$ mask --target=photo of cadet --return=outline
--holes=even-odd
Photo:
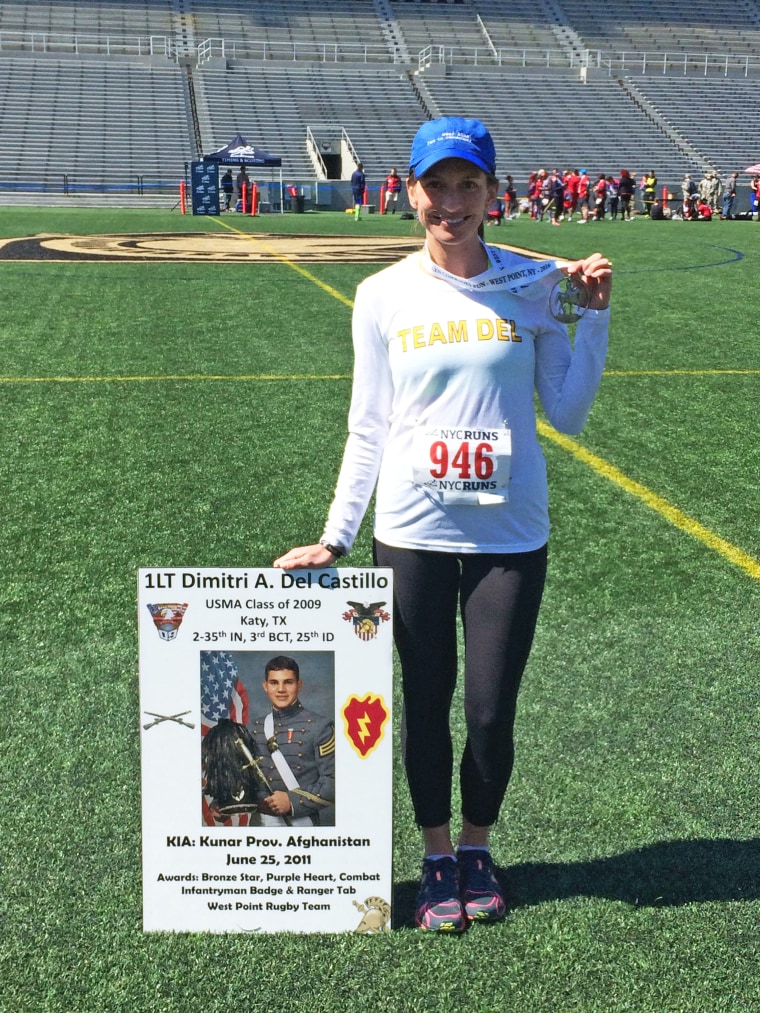
[[[257,759],[272,790],[259,805],[262,825],[323,825],[323,818],[332,807],[335,799],[335,730],[333,720],[306,708],[299,698],[303,685],[298,664],[293,657],[279,656],[269,660],[265,667],[263,688],[270,705],[265,712],[251,721],[249,727],[257,748]]]
[[[249,652],[201,652],[201,683],[203,791],[203,825],[274,826],[331,826],[335,824],[334,655],[330,652],[298,652],[297,657]],[[308,707],[299,699],[305,690]],[[306,671],[306,685],[301,672]]]

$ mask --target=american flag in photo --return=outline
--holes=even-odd
[[[249,703],[246,689],[240,678],[236,663],[231,653],[222,651],[216,652],[201,651],[200,656],[201,680],[201,735],[203,736],[223,718],[228,718],[237,723],[246,725],[249,717]],[[211,811],[209,798],[203,794],[203,825],[245,826],[249,825],[249,814],[242,814],[221,819],[216,818]]]
[[[205,652],[200,652],[202,734],[204,734],[222,718],[228,718],[240,724],[247,724],[249,715],[249,705],[247,692],[240,679],[236,662],[230,652]]]

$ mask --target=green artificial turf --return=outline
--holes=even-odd
[[[518,713],[516,770],[493,845],[513,905],[506,921],[453,940],[426,936],[411,926],[420,852],[398,755],[395,762],[394,930],[385,936],[142,934],[136,593],[138,566],[267,566],[284,548],[318,536],[340,462],[350,387],[350,303],[356,285],[376,265],[309,263],[306,276],[285,264],[0,262],[3,295],[0,331],[1,630],[3,814],[1,1008],[9,1011],[194,1011],[435,1013],[460,1009],[473,1013],[749,1013],[760,1008],[760,842],[757,795],[760,579],[699,537],[706,528],[757,563],[760,363],[754,310],[760,230],[745,223],[598,223],[554,229],[522,219],[488,231],[487,238],[575,258],[598,247],[616,262],[608,369],[588,425],[577,441],[611,467],[601,473],[547,438],[553,529],[546,599]],[[0,209],[0,236],[225,230],[225,225],[170,212]],[[241,231],[414,237],[415,224],[391,218],[312,214],[223,219]],[[703,526],[686,533],[616,482],[614,468]],[[370,563],[369,523],[347,564]]]

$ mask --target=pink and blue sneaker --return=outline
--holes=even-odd
[[[467,921],[459,894],[459,885],[457,869],[458,863],[451,857],[427,858],[423,861],[422,878],[418,896],[415,920],[423,930],[441,933],[460,933],[466,929]]]
[[[506,905],[503,893],[495,875],[489,851],[485,849],[467,849],[457,851],[461,902],[467,919],[472,921],[491,922],[501,920],[506,915]]]

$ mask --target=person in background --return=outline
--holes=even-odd
[[[221,186],[223,193],[225,205],[224,210],[229,212],[234,192],[234,183],[231,169],[229,167],[221,178]]]
[[[712,171],[709,175],[710,185],[708,200],[713,210],[713,213],[719,213],[721,206],[722,184],[718,173]]]
[[[568,221],[572,220],[578,205],[578,195],[580,179],[580,175],[577,169],[568,169],[565,173],[565,208]]]
[[[540,172],[532,172],[529,177],[527,189],[527,196],[530,206],[530,217],[534,220],[538,220],[542,217],[541,202],[541,188],[543,180]]]
[[[708,203],[711,203],[712,188],[712,173],[706,170],[699,182],[698,187],[698,193],[701,200]]]
[[[354,370],[348,441],[322,538],[318,543],[292,548],[273,562],[284,570],[332,566],[350,550],[375,490],[374,562],[394,571],[394,633],[401,666],[403,698],[402,748],[415,819],[422,832],[423,865],[415,918],[423,930],[460,933],[469,923],[502,919],[507,908],[490,852],[490,831],[498,820],[514,763],[513,731],[519,687],[531,647],[545,580],[549,526],[546,469],[536,430],[534,388],[552,425],[566,433],[580,433],[592,405],[603,371],[607,344],[612,262],[598,253],[570,263],[540,262],[483,242],[483,216],[498,192],[494,143],[486,127],[475,118],[445,117],[423,123],[412,142],[407,181],[408,200],[425,231],[425,247],[360,283],[353,308]],[[456,830],[452,826],[453,748],[449,717],[458,673],[457,612],[464,623],[464,718],[468,735],[459,764],[461,811]],[[583,291],[586,305],[573,341],[549,308],[558,283],[569,279]]]
[[[696,207],[696,219],[700,221],[712,221],[712,210],[708,202],[703,197],[698,197]]]
[[[396,168],[392,168],[385,181],[385,186],[384,209],[387,214],[390,205],[392,205],[392,214],[396,214],[398,198],[401,188],[401,179],[398,174]]]
[[[539,216],[539,220],[543,220],[544,213],[548,214],[548,220],[551,220],[553,207],[553,197],[555,185],[555,179],[556,169],[551,174],[542,169],[538,174],[541,181],[541,195]]]
[[[364,172],[362,163],[358,162],[356,168],[351,177],[350,183],[351,187],[354,206],[354,215],[356,220],[359,220],[361,216],[361,209],[364,203],[364,198],[366,187],[366,176]]]
[[[580,210],[581,217],[578,223],[582,224],[588,221],[590,212],[590,207],[592,198],[591,189],[591,184],[585,168],[581,168],[578,181],[578,196],[577,205]]]
[[[607,191],[608,207],[611,220],[616,220],[618,216],[619,204],[619,180],[611,175],[607,175]]]
[[[683,178],[681,184],[683,205],[688,207],[688,214],[683,214],[690,219],[696,218],[696,207],[699,194],[699,187],[695,180],[693,180],[690,174],[686,174]]]
[[[552,174],[551,181],[552,188],[551,195],[552,205],[551,203],[552,213],[551,221],[553,225],[559,226],[564,217],[565,201],[565,183],[563,174],[559,169],[555,169]]]
[[[657,179],[653,170],[651,170],[643,177],[643,200],[645,212],[649,214],[656,198]]]
[[[725,181],[723,192],[723,203],[721,219],[725,220],[731,218],[734,203],[736,198],[738,179],[738,172],[734,171]]]
[[[750,183],[751,203],[752,214],[758,217],[760,221],[760,175],[754,175]]]
[[[635,185],[635,181],[628,169],[621,169],[620,173],[618,189],[622,216],[623,220],[632,220],[632,207],[634,203]]]
[[[486,225],[501,225],[505,215],[505,203],[501,198],[495,197],[488,205],[486,212]]]
[[[251,198],[251,184],[244,164],[241,164],[236,180],[237,196],[241,203],[243,213],[250,209],[244,205],[249,202]]]
[[[604,174],[600,174],[594,186],[594,219],[598,221],[604,220],[605,216],[607,197],[607,180]]]
[[[512,175],[507,175],[504,188],[504,198],[506,209],[507,217],[517,217],[519,210],[517,192]]]

